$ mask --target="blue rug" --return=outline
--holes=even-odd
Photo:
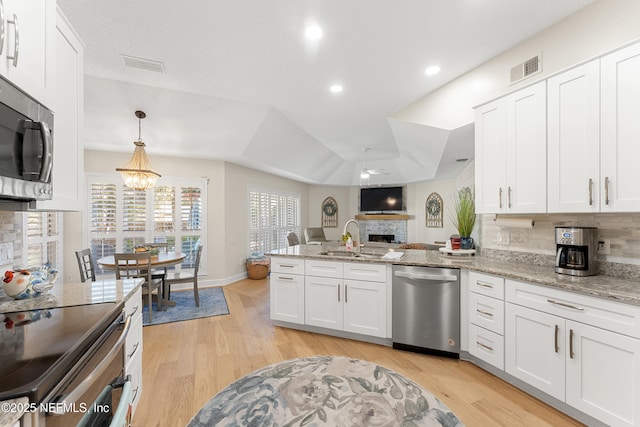
[[[157,311],[157,307],[155,301],[153,304],[153,321],[149,323],[149,316],[148,307],[146,304],[146,295],[144,298],[143,319],[143,326],[154,325],[207,317],[229,314],[229,309],[222,288],[218,287],[212,288],[203,288],[199,290],[200,307],[196,307],[194,297],[193,290],[177,291],[171,291],[171,300],[176,302],[175,307],[163,307],[163,311]]]

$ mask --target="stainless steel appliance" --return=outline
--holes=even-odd
[[[31,406],[21,422],[28,426],[66,426],[75,425],[93,408],[96,401],[109,402],[96,413],[90,413],[88,417],[109,419],[120,402],[121,387],[114,388],[113,395],[104,400],[103,392],[114,384],[123,384],[124,356],[124,341],[129,330],[130,320],[125,321],[122,304],[104,303],[98,304],[35,310],[25,312],[0,314],[4,319],[0,336],[0,401],[26,396]]]
[[[555,227],[556,245],[556,273],[577,276],[589,276],[598,274],[598,270],[596,261],[597,253],[597,228],[593,227]]]
[[[52,198],[53,191],[52,186],[53,140],[52,134],[53,124],[53,112],[24,93],[7,81],[0,77],[0,199],[8,199],[14,201],[24,201],[47,200]]]
[[[460,275],[458,269],[405,266],[393,265],[392,292],[392,334],[393,348],[418,352],[439,354],[452,357],[459,357],[460,347]]]

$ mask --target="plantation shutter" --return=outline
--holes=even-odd
[[[248,195],[249,203],[249,253],[267,253],[277,249],[288,247],[287,235],[291,232],[300,233],[300,213],[301,199],[299,195],[283,194],[273,192],[250,190]]]
[[[34,269],[40,268],[44,263],[49,262],[52,266],[60,271],[63,269],[63,261],[61,253],[62,247],[62,214],[57,212],[29,212],[24,214],[24,220],[26,224],[24,240],[26,243],[26,252],[22,254],[24,259],[23,263],[25,268]]]

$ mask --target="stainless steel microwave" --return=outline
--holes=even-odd
[[[6,80],[0,77],[0,202],[7,201],[29,202],[39,200],[50,200],[53,194],[52,178],[53,156],[53,112],[24,93],[19,89]]]

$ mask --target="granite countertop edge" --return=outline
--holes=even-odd
[[[291,257],[348,262],[379,263],[398,265],[411,265],[444,268],[456,268],[499,276],[515,280],[586,295],[617,302],[640,306],[640,281],[612,276],[600,275],[585,277],[579,277],[556,274],[553,267],[530,264],[518,260],[511,263],[496,259],[479,256],[460,257],[447,255],[438,251],[413,250],[396,249],[404,253],[401,259],[387,260],[380,258],[389,249],[377,248],[365,248],[361,251],[378,257],[360,258],[340,256],[324,255],[319,252],[334,251],[344,251],[344,248],[329,248],[317,245],[298,245],[270,253],[269,256]]]

